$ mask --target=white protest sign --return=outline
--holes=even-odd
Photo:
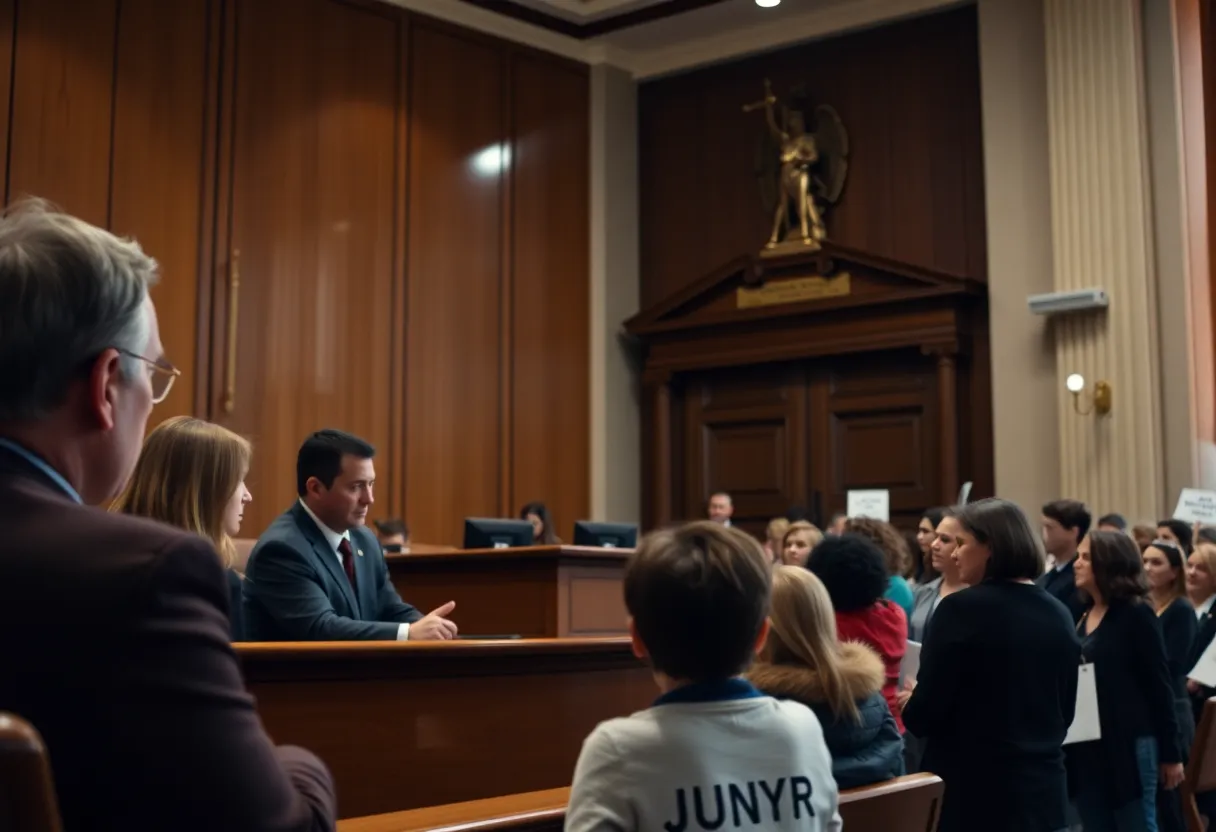
[[[1196,663],[1186,678],[1193,680],[1206,687],[1216,687],[1216,639],[1207,646]]]
[[[847,492],[847,500],[846,515],[851,518],[858,517],[865,517],[886,522],[889,521],[889,491],[884,489],[874,489],[870,490],[851,490]]]
[[[1068,730],[1063,745],[1094,741],[1101,738],[1096,679],[1093,672],[1093,664],[1089,663],[1080,666],[1079,671],[1076,704],[1073,721]]]
[[[904,656],[901,662],[900,675],[900,682],[901,686],[906,682],[910,680],[915,682],[919,672],[921,651],[922,645],[918,642],[909,639],[906,643],[906,648]]]
[[[1183,488],[1180,493],[1179,499],[1172,518],[1189,523],[1216,524],[1216,491],[1193,488]]]

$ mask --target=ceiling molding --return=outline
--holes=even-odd
[[[668,48],[631,53],[628,69],[640,80],[688,70],[693,68],[740,58],[811,40],[886,23],[961,5],[968,5],[962,0],[849,0],[795,16],[687,41]]]
[[[529,3],[510,0],[461,0],[471,5],[582,40],[587,40],[627,28],[642,25],[718,4],[727,0],[660,0],[639,5],[631,0],[591,0],[584,2],[577,0],[545,0],[563,14],[558,14]],[[626,11],[614,11],[626,6]]]
[[[585,63],[596,63],[588,58],[589,52],[587,43],[576,38],[559,34],[549,29],[497,13],[460,0],[386,0],[392,4],[420,14],[440,19],[470,29],[499,37]]]
[[[767,23],[693,39],[668,47],[642,51],[627,51],[613,44],[610,36],[587,40],[554,31],[550,28],[493,11],[467,0],[388,0],[393,4],[419,13],[589,64],[611,64],[629,72],[639,81],[722,62],[852,30],[864,28],[964,4],[969,0],[850,0]]]

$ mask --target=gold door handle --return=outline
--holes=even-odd
[[[225,396],[222,408],[226,414],[233,414],[236,404],[236,364],[238,345],[240,271],[240,249],[233,251],[229,267],[228,308],[226,374]]]

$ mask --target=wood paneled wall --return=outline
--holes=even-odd
[[[757,251],[767,238],[772,222],[762,207],[754,170],[758,143],[764,127],[762,114],[743,114],[740,107],[762,97],[764,78],[772,79],[775,93],[784,97],[794,85],[803,83],[813,103],[835,106],[851,137],[849,177],[840,203],[827,219],[829,237],[847,247],[960,276],[985,279],[986,263],[980,94],[976,10],[973,6],[803,45],[644,84],[639,93],[640,143],[641,295],[644,308],[739,256]]]
[[[187,376],[153,418],[188,412],[223,423],[255,441],[244,535],[255,535],[295,497],[295,451],[306,433],[327,425],[358,433],[378,446],[378,517],[405,515],[419,541],[458,544],[465,515],[511,515],[527,500],[546,499],[563,534],[588,512],[589,92],[586,68],[382,4],[354,0],[0,0],[0,130],[5,196],[39,195],[92,222],[138,238],[163,267],[155,294],[167,355]]]

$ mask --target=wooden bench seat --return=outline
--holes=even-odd
[[[569,792],[568,788],[553,789],[345,820],[338,824],[339,832],[497,832],[545,832],[562,829]],[[937,827],[944,785],[940,778],[931,774],[914,774],[870,786],[841,792],[840,809],[845,829],[851,832],[933,832]]]

